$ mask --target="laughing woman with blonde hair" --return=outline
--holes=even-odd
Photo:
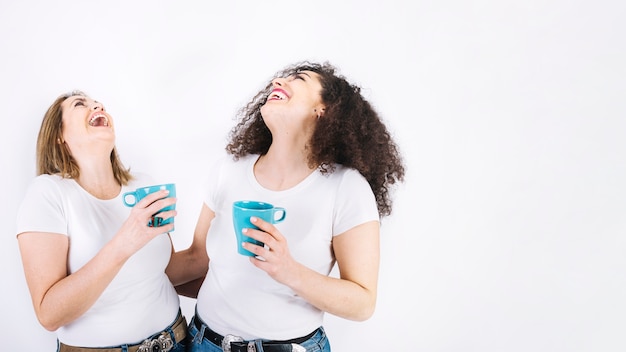
[[[100,352],[185,351],[186,321],[180,310],[179,298],[165,271],[173,249],[169,234],[174,223],[160,227],[148,226],[151,216],[161,209],[175,203],[175,198],[164,198],[168,191],[161,191],[147,196],[131,208],[124,206],[122,199],[123,193],[154,182],[146,174],[132,173],[122,165],[115,147],[115,123],[103,105],[81,92],[76,91],[57,98],[44,115],[37,142],[37,175],[29,186],[18,213],[17,236],[25,274],[36,316],[44,328],[57,334],[57,352]],[[173,210],[159,214],[164,218],[174,217],[177,213]]]

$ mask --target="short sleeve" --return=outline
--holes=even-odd
[[[18,210],[17,221],[17,235],[26,232],[45,232],[63,234],[67,235],[67,228],[68,226],[64,210],[62,193],[60,188],[56,182],[48,175],[43,175],[35,178],[29,186]]]
[[[335,213],[335,219],[333,227],[333,235],[339,235],[352,228],[367,222],[380,220],[375,197],[369,184],[365,178],[357,171],[352,169],[347,169],[340,183],[336,200]]]

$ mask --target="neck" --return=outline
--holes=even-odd
[[[307,157],[305,153],[300,151],[294,152],[290,152],[284,149],[278,150],[270,148],[267,154],[260,157],[255,164],[254,169],[254,173],[257,180],[262,186],[268,189],[277,191],[292,188],[311,174],[317,168],[313,167],[309,167]]]
[[[121,189],[121,185],[117,181],[114,176],[111,163],[107,158],[106,162],[96,162],[91,158],[88,162],[79,163],[80,171],[80,175],[76,181],[82,188],[95,197],[101,199],[113,199],[118,195]]]

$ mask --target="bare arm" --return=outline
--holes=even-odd
[[[67,260],[69,248],[69,239],[66,235],[37,232],[27,232],[17,235],[25,275],[35,312],[42,326],[48,330],[53,331],[75,320],[90,308],[117,274],[128,258],[155,237],[172,229],[173,224],[157,228],[147,226],[148,220],[152,214],[166,206],[174,203],[176,199],[170,198],[154,201],[165,195],[159,192],[145,198],[133,208],[129,217],[111,241],[104,245],[102,249],[88,262],[83,267],[69,275],[67,271]],[[175,216],[175,211],[162,213],[166,216]]]
[[[208,231],[212,220],[215,216],[214,212],[204,204],[203,205],[194,232],[194,236],[190,247],[184,250],[173,253],[170,262],[167,267],[166,272],[179,294],[189,297],[196,298],[198,291],[207,272],[208,268],[209,258],[206,251],[206,240]]]
[[[372,221],[355,227],[333,238],[333,246],[341,278],[335,278],[323,275],[300,264],[291,257],[284,237],[269,223],[258,220],[255,224],[265,231],[248,230],[248,235],[267,244],[271,249],[270,251],[258,246],[246,244],[246,249],[264,257],[265,261],[254,258],[250,259],[253,264],[265,271],[276,280],[290,287],[300,296],[319,309],[346,319],[361,321],[368,319],[373,313],[376,305],[378,276],[380,256],[379,249],[379,221]]]

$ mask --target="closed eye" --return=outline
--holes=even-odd
[[[80,97],[78,98],[76,98],[72,105],[73,107],[82,106],[86,106],[85,99]]]
[[[306,78],[310,76],[309,75],[303,72],[296,72],[288,76],[292,79],[290,80],[294,80],[298,79],[301,80],[306,81]]]

